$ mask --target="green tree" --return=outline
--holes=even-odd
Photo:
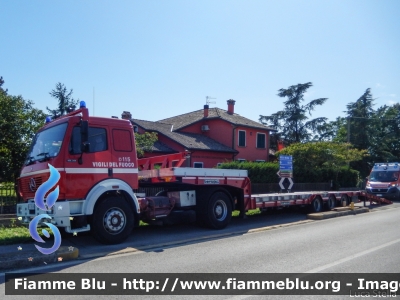
[[[63,84],[59,82],[56,84],[56,88],[52,90],[52,91],[48,93],[54,98],[58,100],[58,108],[56,109],[50,109],[46,107],[53,119],[59,118],[61,116],[66,114],[71,110],[75,110],[78,104],[79,100],[80,99],[77,100],[73,99],[72,96],[73,90],[71,89],[68,91],[64,84]]]
[[[322,142],[299,143],[293,144],[278,152],[277,155],[292,155],[295,165],[304,169],[315,169],[327,167],[337,169],[348,165],[350,162],[362,160],[367,155],[367,151],[354,148],[351,144],[345,143],[338,143],[334,142],[324,141]]]
[[[374,121],[374,134],[370,138],[371,145],[370,146],[370,151],[372,162],[391,162],[398,161],[400,156],[400,104],[397,103],[389,107],[385,105],[375,110]]]
[[[7,94],[8,90],[6,89],[5,91],[2,86],[3,86],[4,82],[2,75],[0,78],[0,93],[2,93]]]
[[[371,156],[365,157],[360,161],[350,163],[352,167],[360,172],[363,177],[368,175],[372,166],[372,162],[377,158],[372,155],[374,153],[373,138],[377,133],[377,125],[378,127],[380,122],[376,117],[376,112],[373,107],[374,105],[374,100],[372,96],[370,88],[369,87],[357,101],[349,103],[347,106],[346,130],[342,130],[346,132],[346,141],[352,144],[356,148],[360,150],[368,150],[369,155]],[[344,140],[343,134],[340,139]]]
[[[346,132],[343,132],[346,122],[346,118],[342,117],[337,117],[335,121],[331,121],[324,124],[323,124],[316,129],[314,138],[312,139],[315,141],[329,141],[344,142],[347,140],[341,138],[342,136],[346,137]]]
[[[24,161],[31,142],[31,138],[40,127],[43,126],[45,119],[45,114],[40,110],[33,107],[33,102],[29,100],[25,100],[20,96],[14,96],[8,95],[2,88],[0,94],[0,176],[2,181],[15,181],[18,176]]]
[[[146,152],[151,152],[154,144],[158,139],[157,133],[153,132],[146,132],[142,134],[136,133],[135,134],[136,148],[137,156],[139,157],[143,157],[145,151]]]
[[[371,144],[371,139],[375,131],[375,110],[373,109],[374,103],[371,92],[369,87],[364,93],[357,101],[349,103],[347,106],[347,119],[349,123],[347,126],[349,132],[347,132],[348,136],[347,142],[349,142],[359,149],[368,149]]]
[[[339,180],[338,176],[342,169],[344,168],[348,169],[349,163],[359,161],[368,156],[367,150],[361,150],[354,148],[351,144],[345,143],[340,143],[324,141],[325,142],[295,143],[278,152],[277,155],[293,155],[293,166],[295,174],[295,177],[302,177],[317,178],[321,176],[321,171],[326,170],[332,170],[335,182]]]
[[[313,132],[317,130],[326,123],[327,118],[323,117],[309,120],[307,113],[311,116],[311,111],[313,111],[317,105],[322,105],[328,98],[321,98],[313,100],[304,105],[300,104],[304,101],[304,93],[312,86],[311,82],[303,84],[299,84],[291,86],[287,89],[280,89],[278,95],[279,97],[288,98],[284,103],[284,110],[275,113],[269,116],[260,115],[259,121],[263,124],[274,127],[278,131],[274,134],[276,139],[283,139],[287,145],[294,143],[307,142],[313,139]]]

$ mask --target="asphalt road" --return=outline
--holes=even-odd
[[[81,273],[252,273],[400,273],[400,232],[398,228],[400,217],[400,205],[389,205],[369,213],[341,217],[319,221],[305,221],[304,215],[296,212],[250,218],[246,220],[235,220],[230,228],[217,233],[189,226],[179,226],[143,229],[123,245],[106,247],[104,251],[110,253],[128,248],[136,248],[136,252],[93,259],[83,260],[42,268],[35,271],[44,272]],[[88,248],[97,246],[89,237],[81,237],[81,240],[66,239],[64,242],[84,245]],[[348,299],[349,296],[288,296],[283,298],[320,299]],[[256,298],[260,296],[195,296],[199,299],[232,299]],[[34,299],[70,299],[74,296],[28,296]],[[78,299],[108,298],[117,299],[129,296],[85,296]],[[247,233],[249,230],[268,225],[275,228]],[[0,295],[4,295],[4,278],[0,286]],[[6,296],[12,299],[23,299],[27,296]],[[291,224],[291,226],[283,226],[282,219]],[[150,244],[156,242],[158,246],[150,248]],[[177,296],[163,296],[163,298],[177,298]],[[149,296],[145,298],[155,298],[158,296]],[[186,300],[187,296],[178,298]]]

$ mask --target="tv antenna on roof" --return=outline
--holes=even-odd
[[[213,104],[217,103],[215,102],[217,101],[208,101],[211,99],[215,99],[217,98],[213,98],[209,96],[206,96],[206,105]]]

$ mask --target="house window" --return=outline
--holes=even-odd
[[[266,147],[266,134],[264,133],[257,133],[257,148],[261,148],[265,149]]]
[[[243,147],[247,146],[246,145],[246,131],[240,130],[238,132],[238,146]]]
[[[203,168],[203,162],[194,162],[193,167],[196,168]]]
[[[247,159],[238,158],[237,161],[240,162],[245,162],[246,160]]]

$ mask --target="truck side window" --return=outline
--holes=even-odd
[[[131,152],[133,149],[132,144],[131,132],[127,130],[117,129],[113,129],[112,132],[113,137],[113,142],[114,150],[116,151]]]
[[[107,150],[108,148],[106,130],[105,128],[89,127],[88,138],[88,142],[90,143],[89,152],[90,153],[98,152]],[[76,126],[73,130],[69,146],[69,152],[72,154],[81,154],[81,140],[80,127]]]

